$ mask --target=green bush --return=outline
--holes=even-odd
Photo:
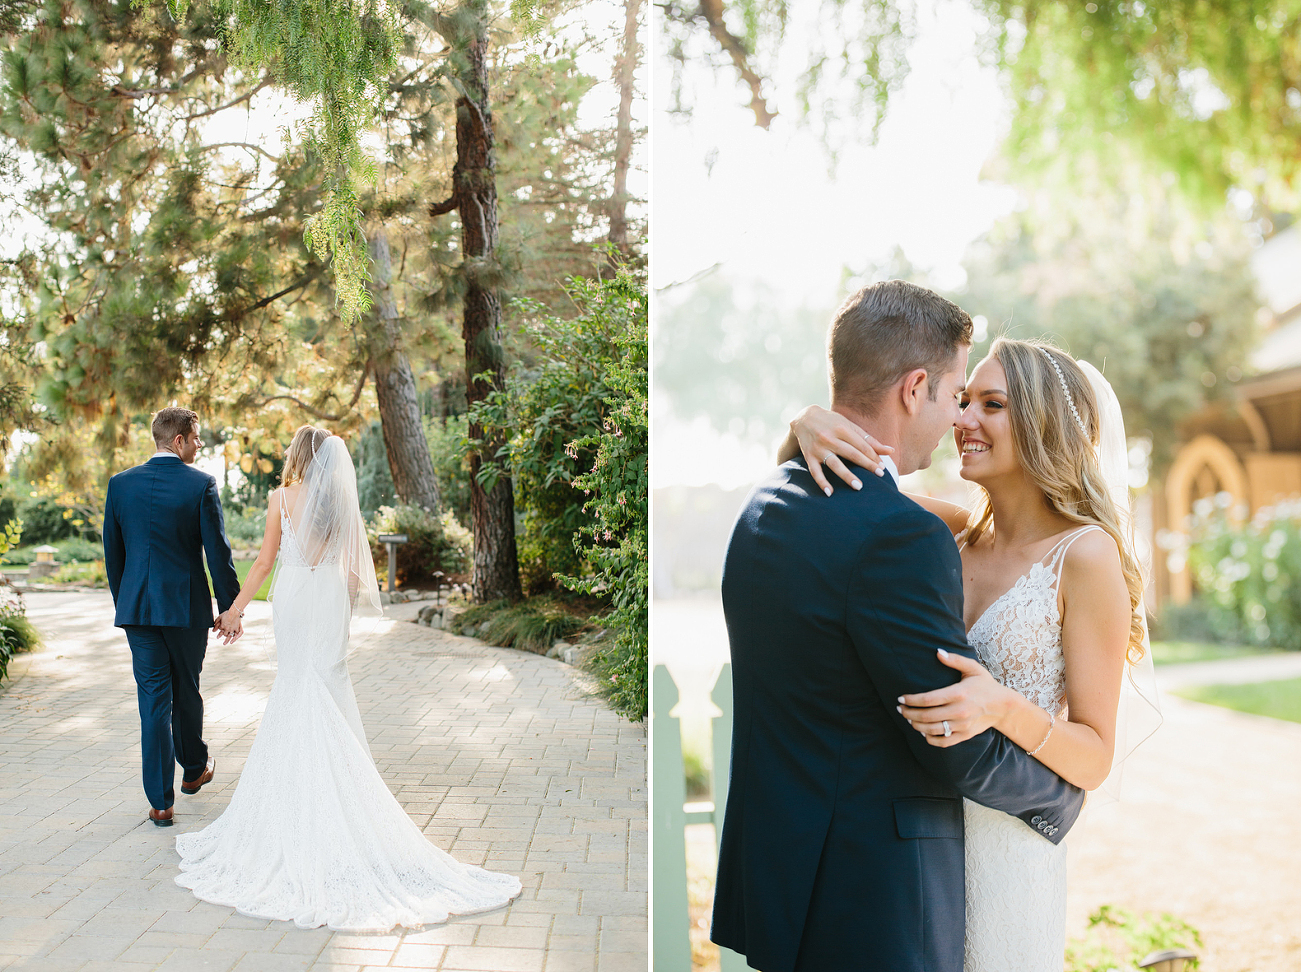
[[[8,587],[0,587],[0,682],[7,676],[9,663],[17,653],[30,650],[40,646],[41,641],[39,634],[25,615],[25,607],[21,594]]]
[[[465,575],[470,563],[472,539],[470,532],[459,524],[450,510],[439,516],[414,506],[380,507],[368,528],[369,539],[377,570],[385,571],[387,563],[387,548],[377,539],[380,534],[398,533],[407,535],[409,541],[397,548],[398,581],[403,585],[412,586],[433,582],[435,571],[442,571],[448,578]]]
[[[521,573],[526,589],[535,592],[554,581],[610,605],[610,612],[594,619],[611,632],[590,665],[612,706],[628,718],[640,721],[647,713],[648,523],[647,296],[645,275],[621,269],[613,280],[569,280],[569,296],[580,313],[570,320],[550,316],[537,304],[520,305],[535,316],[526,327],[539,356],[530,368],[511,375],[504,390],[494,393],[472,410],[469,417],[506,441],[506,447],[480,470],[485,487],[509,469],[515,488]]]
[[[592,545],[585,550],[590,573],[562,578],[565,584],[577,592],[607,597],[614,609],[602,619],[612,632],[606,646],[593,658],[592,667],[613,707],[631,720],[644,719],[648,705],[648,498],[647,299],[644,280],[622,270],[616,279],[588,286],[589,306],[620,307],[628,326],[616,339],[619,356],[605,377],[612,394],[605,400],[609,410],[600,433],[570,444],[571,455],[580,455],[584,450],[595,449],[595,460],[589,470],[573,482],[589,498],[582,508],[589,519],[574,542],[581,550],[584,538]]]
[[[381,507],[394,505],[396,499],[382,431],[382,423],[376,420],[363,430],[358,440],[353,456],[356,469],[359,505],[364,515],[370,517]]]
[[[88,525],[77,508],[61,506],[55,500],[45,497],[35,497],[18,503],[17,515],[23,522],[24,539],[28,545],[54,544],[61,540],[84,537],[92,542],[98,539],[98,534]]]
[[[242,511],[223,510],[223,518],[227,536],[233,548],[238,549],[260,548],[265,532],[267,510],[246,506]]]
[[[1111,905],[1104,905],[1089,916],[1089,925],[1084,938],[1067,942],[1065,972],[1117,972],[1121,969],[1130,969],[1152,952],[1176,949],[1189,949],[1203,944],[1200,933],[1189,924],[1167,913],[1137,915]],[[1193,958],[1185,968],[1192,970],[1199,968],[1199,961]]]
[[[645,300],[627,299],[628,291],[637,289],[632,277],[623,275],[626,284],[570,279],[567,292],[580,313],[569,319],[553,316],[541,303],[521,301],[515,305],[525,316],[523,331],[534,354],[508,377],[504,389],[494,392],[470,411],[470,420],[481,423],[487,436],[507,442],[501,453],[484,462],[479,476],[487,488],[507,470],[513,481],[519,526],[517,540],[522,582],[527,593],[536,593],[557,587],[558,575],[588,574],[586,551],[592,540],[579,532],[591,523],[582,495],[574,488],[576,478],[594,465],[597,443],[619,394],[609,381],[622,356],[621,339],[638,328],[637,314],[645,315]]]
[[[72,537],[50,544],[56,548],[55,560],[62,564],[91,562],[103,559],[103,549],[102,544],[86,540],[80,537]],[[36,559],[35,547],[44,544],[35,544],[6,551],[0,558],[0,563],[17,566],[32,564]],[[24,530],[23,540],[29,539]]]
[[[53,544],[59,551],[56,555],[56,559],[65,563],[75,563],[90,562],[103,559],[104,554],[102,544],[91,542],[81,538],[70,538]]]
[[[1198,593],[1198,602],[1168,614],[1162,621],[1181,637],[1198,637],[1245,644],[1272,645],[1292,649],[1301,649],[1301,501],[1290,501],[1260,510],[1248,523],[1230,518],[1230,499],[1225,493],[1212,500],[1198,500],[1187,535],[1165,534],[1162,539],[1176,568],[1185,559]]]
[[[570,606],[554,598],[544,596],[525,600],[513,605],[505,600],[497,600],[474,606],[453,619],[448,628],[455,634],[470,634],[490,644],[545,654],[557,640],[563,640],[588,625],[585,617],[575,614]]]
[[[470,503],[471,486],[467,436],[468,418],[463,414],[443,418],[429,417],[424,420],[424,431],[444,509],[453,511],[460,522],[469,523],[471,518]]]
[[[73,584],[90,587],[108,588],[108,582],[105,568],[102,560],[88,563],[69,563],[61,567],[52,575],[51,580],[56,583],[65,584]]]
[[[1244,636],[1237,614],[1234,610],[1222,606],[1211,599],[1198,595],[1186,604],[1166,603],[1151,626],[1152,641],[1172,641],[1205,642],[1223,644],[1241,644]]]

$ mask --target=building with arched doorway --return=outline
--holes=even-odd
[[[1301,496],[1301,231],[1295,225],[1275,235],[1253,256],[1253,267],[1270,316],[1261,344],[1251,356],[1252,374],[1238,382],[1235,401],[1208,407],[1181,424],[1181,444],[1162,485],[1153,494],[1153,525],[1179,531],[1199,499],[1226,492],[1232,499],[1232,509],[1248,516],[1281,500]],[[1153,582],[1156,603],[1168,597],[1180,604],[1192,597],[1192,582],[1186,567],[1158,555]]]

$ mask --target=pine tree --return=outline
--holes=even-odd
[[[238,110],[269,83],[233,70],[220,51],[214,20],[197,6],[179,25],[155,8],[135,12],[95,0],[76,0],[71,12],[56,2],[32,9],[17,32],[6,36],[0,102],[0,138],[23,151],[36,171],[13,200],[42,215],[51,233],[21,260],[31,285],[5,287],[15,311],[5,321],[10,348],[43,341],[47,357],[24,378],[59,421],[47,445],[79,423],[93,422],[110,471],[152,409],[178,395],[235,436],[235,463],[273,457],[302,420],[330,423],[341,431],[362,425],[372,413],[377,334],[407,357],[409,376],[443,381],[457,357],[449,319],[460,300],[459,254],[448,250],[451,231],[433,224],[422,201],[448,181],[444,137],[454,120],[439,43],[408,37],[403,67],[389,84],[389,130],[409,125],[404,146],[389,145],[401,178],[363,197],[385,220],[402,219],[395,292],[416,313],[403,316],[397,337],[371,313],[349,329],[334,312],[335,296],[327,269],[302,243],[303,216],[321,206],[322,162],[311,146],[289,146],[279,156],[258,145],[239,148],[203,143],[201,121],[219,111]],[[543,170],[558,177],[530,197],[505,201],[513,220],[505,241],[517,292],[556,297],[562,277],[590,263],[581,245],[582,226],[603,195],[599,172],[587,182],[564,174],[600,167],[606,157],[572,138],[576,103],[589,84],[564,54],[552,62],[496,65],[505,87],[520,94],[508,114],[507,171],[512,191],[540,183]],[[432,482],[410,500],[428,506]]]
[[[456,161],[452,173],[452,195],[429,208],[431,217],[456,212],[460,220],[464,278],[462,333],[465,348],[467,403],[472,406],[504,386],[505,362],[501,338],[500,265],[497,252],[499,235],[495,136],[489,87],[490,5],[484,0],[465,0],[447,15],[426,7],[429,24],[450,44],[449,69],[459,95],[456,101]],[[470,458],[472,527],[474,536],[473,594],[478,602],[504,598],[516,601],[522,597],[515,533],[513,488],[509,476],[480,477],[484,454],[495,457],[506,445],[498,438],[486,438],[483,426],[473,422],[468,432],[476,447]]]

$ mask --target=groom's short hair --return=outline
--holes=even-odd
[[[194,410],[178,407],[167,407],[158,411],[153,417],[151,430],[154,441],[158,446],[169,446],[177,435],[186,437],[198,426],[199,416]]]
[[[960,347],[972,344],[973,322],[961,308],[930,290],[899,279],[870,284],[848,297],[837,311],[828,334],[829,377],[833,404],[844,404],[864,414],[873,414],[880,405],[883,394],[907,373],[924,368],[932,378],[928,391],[933,400],[938,390],[934,379],[949,369]]]

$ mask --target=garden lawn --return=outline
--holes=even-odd
[[[1248,713],[1301,723],[1301,678],[1249,684],[1194,686],[1178,690],[1176,694],[1191,700],[1212,704]]]
[[[234,564],[237,575],[242,586],[246,577],[255,561],[251,560],[235,560]],[[268,577],[256,594],[253,599],[267,601],[267,594],[270,584],[271,578]],[[211,579],[209,575],[210,591],[212,588]]]
[[[1282,648],[1234,645],[1209,642],[1186,641],[1155,641],[1151,645],[1154,665],[1175,664],[1242,658],[1265,654],[1278,653]]]

